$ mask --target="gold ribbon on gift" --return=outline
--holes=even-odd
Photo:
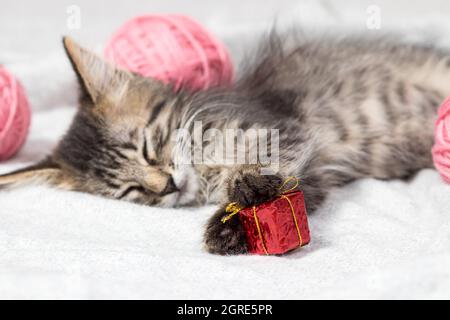
[[[286,200],[289,204],[295,225],[299,240],[299,246],[302,246],[302,238],[299,226],[292,203],[288,196],[286,194],[294,190],[298,187],[299,183],[299,179],[295,177],[288,177],[279,188],[281,192],[278,196]],[[243,209],[244,208],[240,206],[235,202],[231,202],[233,203],[228,204],[225,210],[229,214],[221,219],[222,223],[226,222]],[[251,207],[253,211],[253,215],[257,229],[259,238],[260,238],[265,254],[269,256],[262,233],[260,225],[259,220],[256,213],[256,206]],[[284,189],[288,184],[293,181],[296,182],[290,188]]]

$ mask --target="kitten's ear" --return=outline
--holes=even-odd
[[[57,165],[48,158],[40,163],[2,175],[0,175],[0,189],[15,186],[26,184],[37,183],[35,182],[43,183],[63,189],[70,190],[74,189],[72,181],[66,173]]]
[[[69,37],[63,37],[63,44],[68,57],[78,78],[81,88],[94,104],[99,102],[98,100],[103,97],[120,96],[127,90],[128,84],[134,75],[126,71],[118,69],[94,53],[80,46]]]

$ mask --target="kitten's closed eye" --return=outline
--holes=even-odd
[[[123,191],[122,192],[118,197],[117,195],[117,199],[122,199],[129,195],[131,192],[136,191],[141,193],[145,193],[146,191],[142,186],[138,186],[134,185],[136,186],[131,186],[127,188]]]
[[[143,156],[145,160],[150,166],[154,166],[157,165],[157,160],[150,158],[148,153],[147,140],[144,132],[144,142],[142,150]]]

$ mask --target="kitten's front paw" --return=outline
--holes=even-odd
[[[236,202],[242,206],[247,207],[259,204],[272,199],[280,192],[279,188],[282,183],[282,178],[276,175],[261,175],[257,172],[253,170],[241,170],[234,175],[231,179],[228,192],[230,201],[232,202]]]
[[[227,255],[245,254],[248,250],[245,232],[241,223],[239,217],[235,216],[224,223],[220,220],[227,215],[228,215],[223,208],[215,213],[210,219],[207,224],[206,231],[204,237],[205,244],[207,251],[214,254]]]

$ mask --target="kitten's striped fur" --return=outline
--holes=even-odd
[[[368,38],[360,37],[315,39],[297,38],[291,34],[284,37],[271,36],[259,50],[255,61],[243,73],[243,77],[231,88],[217,88],[191,95],[183,92],[176,93],[161,83],[113,68],[69,39],[65,39],[65,47],[80,81],[81,90],[80,109],[70,129],[52,155],[36,166],[0,177],[0,184],[4,185],[40,177],[59,187],[152,205],[198,205],[206,202],[225,203],[236,201],[245,206],[269,199],[275,194],[283,177],[296,176],[300,179],[309,211],[315,211],[331,189],[364,177],[384,179],[407,178],[422,168],[433,167],[430,152],[433,141],[433,125],[438,106],[450,89],[450,53],[423,45],[402,44],[390,37]],[[177,159],[184,156],[183,141],[174,142],[169,136],[177,128],[191,128],[194,120],[203,122],[204,128],[274,128],[280,130],[280,172],[271,176],[261,176],[256,166],[180,165]],[[237,218],[225,224],[218,222],[225,212],[222,207],[208,222],[205,237],[206,248],[212,253],[229,254],[246,252],[245,237]]]

